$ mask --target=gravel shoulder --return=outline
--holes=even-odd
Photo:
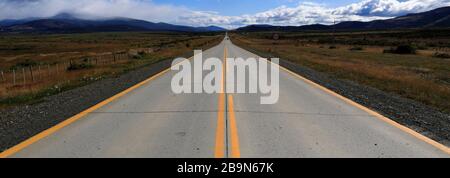
[[[450,146],[450,114],[444,113],[424,104],[400,96],[392,93],[388,93],[371,87],[366,86],[347,80],[341,80],[327,74],[313,70],[313,69],[299,65],[287,60],[280,59],[280,65],[300,75],[337,93],[348,98],[381,114],[430,138],[447,146]],[[269,59],[276,56],[245,47],[243,48],[255,54]]]
[[[0,110],[0,152],[5,150],[67,119],[119,93],[144,80],[170,67],[173,60],[165,60],[160,62],[128,72],[117,77],[108,78],[80,87],[51,96],[44,98],[41,102],[31,105],[22,105],[11,108]]]

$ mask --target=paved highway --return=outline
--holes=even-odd
[[[180,157],[184,158],[245,157],[269,158],[274,157],[290,158],[331,157],[449,157],[444,148],[417,134],[396,124],[382,119],[372,112],[360,107],[285,70],[280,70],[280,94],[279,103],[272,105],[260,105],[260,94],[174,94],[171,89],[171,81],[176,72],[169,71],[147,82],[118,98],[110,101],[102,107],[91,110],[82,117],[53,133],[34,140],[16,151],[11,157],[132,157],[167,158]],[[257,56],[234,45],[227,38],[220,44],[204,52],[203,58],[216,57],[222,60],[226,57],[240,57],[245,58]]]

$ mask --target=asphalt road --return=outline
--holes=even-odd
[[[173,158],[250,157],[264,158],[279,157],[283,158],[338,157],[450,157],[447,153],[401,129],[378,118],[372,114],[283,70],[280,70],[280,96],[278,104],[268,105],[260,105],[260,94],[174,94],[171,89],[171,81],[176,72],[170,71],[158,77],[50,135],[39,140],[16,153],[12,157],[125,157]],[[222,60],[226,57],[240,57],[245,58],[257,56],[232,44],[229,40],[225,39],[221,44],[204,52],[203,58],[216,57]]]

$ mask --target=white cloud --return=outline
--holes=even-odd
[[[402,15],[408,13],[421,12],[445,6],[450,6],[450,0],[390,0],[364,0],[364,1],[335,9],[335,13],[342,14],[352,14],[364,16],[397,16]]]
[[[67,12],[81,15],[85,17],[125,17],[136,18],[155,21],[175,21],[179,15],[188,13],[187,8],[167,5],[158,5],[153,3],[149,0],[0,0],[0,19],[17,19],[29,17],[46,17],[53,16],[59,13]]]
[[[238,16],[224,16],[214,12],[190,10],[184,7],[167,5],[156,4],[149,0],[2,0],[0,3],[0,19],[32,17],[46,17],[55,15],[62,12],[68,12],[82,15],[86,17],[126,17],[142,19],[156,22],[160,21],[179,24],[198,26],[216,25],[231,28],[252,24],[293,25],[300,25],[320,23],[325,24],[331,24],[334,20],[338,21],[368,21],[376,19],[383,19],[393,17],[410,13],[421,12],[445,6],[450,6],[450,0],[363,0],[363,1],[336,8],[331,8],[323,4],[318,4],[310,2],[301,3],[294,7],[282,6],[262,12],[254,14],[249,14]]]
[[[263,12],[251,15],[233,16],[220,16],[216,14],[205,13],[189,14],[180,18],[188,24],[210,24],[226,26],[230,28],[253,24],[291,25],[294,26],[319,23],[324,24],[330,24],[342,21],[369,21],[379,19],[385,19],[410,13],[422,12],[445,6],[450,6],[450,0],[364,0],[364,1],[337,8],[330,8],[323,4],[319,4],[310,2],[302,3],[295,7],[289,7],[283,6]]]

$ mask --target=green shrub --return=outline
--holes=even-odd
[[[396,48],[392,48],[384,50],[384,53],[402,54],[416,54],[416,48],[410,45],[402,45],[398,46]]]
[[[17,65],[12,66],[11,69],[23,68],[37,65],[38,63],[35,61],[28,59],[24,60],[26,61],[22,61],[15,64]]]
[[[144,59],[144,54],[139,53],[136,55],[132,55],[132,58],[138,60]]]
[[[67,68],[68,71],[80,70],[84,69],[88,69],[93,67],[93,65],[86,63],[71,63]]]

